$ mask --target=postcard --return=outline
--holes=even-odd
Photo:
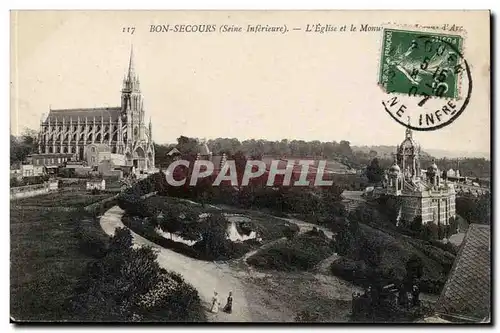
[[[491,169],[490,12],[484,11],[39,11],[11,11],[10,210],[10,314],[11,322],[261,323],[491,323]]]

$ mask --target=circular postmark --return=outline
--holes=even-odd
[[[472,79],[469,65],[462,55],[462,36],[386,29],[384,35],[379,83],[388,95],[388,99],[383,99],[382,104],[389,115],[399,123],[414,130],[423,131],[436,130],[448,125],[458,118],[468,105],[472,90]],[[411,119],[411,123],[406,123],[406,119]]]

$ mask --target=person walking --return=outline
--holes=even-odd
[[[227,299],[227,302],[223,310],[225,312],[230,314],[231,312],[232,314],[232,304],[233,300],[232,293],[230,290],[229,295]]]
[[[210,311],[213,313],[218,313],[220,302],[219,304],[218,294],[215,290],[214,293],[214,295],[212,299],[212,303]]]

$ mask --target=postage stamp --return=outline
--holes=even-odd
[[[469,66],[463,55],[463,37],[459,35],[437,33],[425,31],[414,31],[394,29],[384,29],[380,62],[379,83],[382,88],[391,98],[382,103],[389,114],[399,123],[416,130],[435,130],[443,127],[454,121],[465,109],[469,101],[472,88],[472,79]],[[410,117],[417,120],[412,124],[406,124],[404,120]]]
[[[401,30],[387,29],[384,33],[382,56],[381,60],[380,83],[388,93],[392,92],[415,95],[428,94],[432,96],[457,98],[459,90],[458,79],[463,69],[460,65],[457,50],[461,53],[462,37],[457,35],[439,34],[431,34],[420,32]]]

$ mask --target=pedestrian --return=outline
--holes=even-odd
[[[213,313],[218,313],[219,305],[220,305],[218,297],[218,293],[215,291],[214,290],[214,295],[212,299],[212,303],[210,311]]]
[[[229,295],[227,299],[227,302],[223,310],[225,312],[230,314],[231,312],[232,314],[232,304],[233,300],[232,293],[230,290]]]

